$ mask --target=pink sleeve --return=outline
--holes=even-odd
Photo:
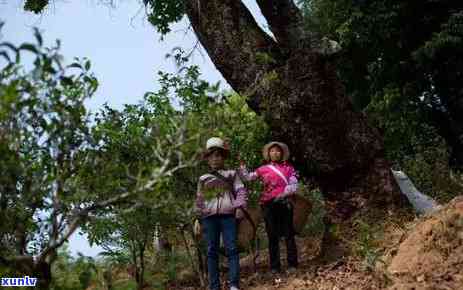
[[[286,185],[283,196],[288,196],[293,194],[297,191],[298,185],[297,175],[296,172],[292,166],[289,168],[290,174],[288,181],[288,185]]]

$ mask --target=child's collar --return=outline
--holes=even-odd
[[[282,165],[286,164],[286,161],[270,161],[269,164],[273,164]]]

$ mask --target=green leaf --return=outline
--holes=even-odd
[[[33,53],[37,54],[39,53],[36,46],[30,43],[25,43],[20,46],[19,46],[18,50],[24,50],[29,51]]]
[[[0,47],[6,47],[13,51],[13,52],[17,53],[19,52],[17,48],[12,43],[8,42],[2,42],[1,44],[0,42]]]
[[[11,59],[7,53],[5,52],[7,51],[0,51],[0,55],[4,57],[9,63],[11,63]]]
[[[42,46],[43,44],[43,40],[40,32],[38,28],[34,27],[34,36],[36,39],[39,46]]]
[[[88,59],[85,63],[85,70],[88,71],[89,71],[91,67],[91,63]]]
[[[72,77],[63,76],[61,79],[61,83],[66,86],[71,86],[73,85],[73,81]]]
[[[82,65],[80,63],[76,62],[73,63],[67,66],[67,68],[78,68],[82,69]]]

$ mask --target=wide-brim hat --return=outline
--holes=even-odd
[[[290,154],[288,146],[284,143],[275,141],[271,141],[273,142],[268,143],[264,146],[262,150],[263,158],[267,161],[269,161],[270,160],[269,151],[271,147],[276,146],[280,147],[280,150],[281,148],[283,154],[282,159],[282,161],[287,161],[289,158]]]
[[[207,158],[212,152],[218,149],[223,151],[224,155],[226,159],[229,155],[230,150],[228,144],[222,139],[218,137],[212,137],[207,140],[206,144],[206,148],[203,153],[203,158]]]

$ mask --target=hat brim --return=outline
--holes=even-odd
[[[227,149],[220,147],[211,147],[213,148],[206,149],[202,154],[202,159],[207,159],[210,154],[217,150],[219,150],[223,152],[223,155],[226,160],[229,157],[230,153],[231,152]]]
[[[262,150],[263,157],[266,161],[270,161],[269,151],[271,147],[276,146],[280,147],[283,153],[282,160],[283,161],[287,161],[289,158],[290,154],[288,146],[285,143],[273,141],[264,146]]]

